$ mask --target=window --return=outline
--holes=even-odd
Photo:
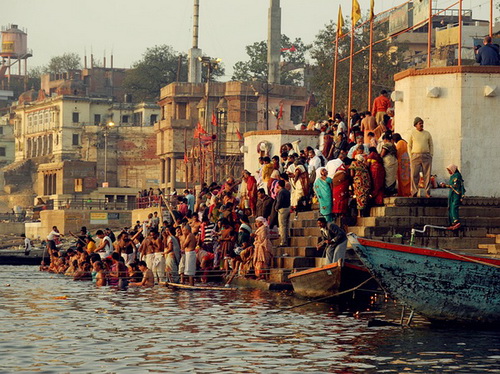
[[[4,132],[3,129],[4,131],[3,127],[0,126],[0,135],[3,135],[4,133]]]
[[[186,119],[187,117],[187,103],[178,103],[177,106],[177,119]]]
[[[302,106],[291,106],[290,116],[290,120],[291,120],[293,124],[300,124],[303,118],[304,107]]]
[[[72,139],[72,145],[75,146],[79,145],[79,134],[73,134]]]
[[[5,157],[6,155],[6,148],[4,147],[0,147],[0,156]]]
[[[154,125],[155,122],[156,124],[157,119],[157,115],[154,114],[150,116],[150,125]]]
[[[122,123],[128,123],[129,121],[129,115],[123,115],[122,118]]]
[[[77,112],[73,112],[72,115],[72,122],[74,123],[78,123],[79,121],[79,113]]]
[[[94,114],[94,125],[99,125],[101,122],[101,115],[99,114]]]
[[[134,113],[134,125],[138,126],[142,126],[143,124],[143,113],[141,112],[136,112],[138,113]]]
[[[74,180],[74,188],[75,192],[83,192],[83,180],[82,178],[78,178]]]

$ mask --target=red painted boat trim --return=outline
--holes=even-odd
[[[295,277],[304,275],[323,271],[336,268],[340,265],[337,263],[333,263],[321,267],[313,268],[298,272],[290,274],[288,277],[289,279]]]
[[[356,265],[346,262],[344,262],[343,266],[349,268],[360,271],[365,272],[369,274],[369,272],[367,268]]]
[[[455,255],[450,253],[437,250],[429,249],[418,247],[408,246],[389,243],[361,238],[357,238],[360,244],[364,246],[369,246],[383,249],[396,251],[403,252],[425,256],[428,256],[453,260],[467,262],[472,262],[479,261],[500,266],[500,260],[490,258],[473,256],[467,255]],[[471,259],[472,261],[467,260]]]

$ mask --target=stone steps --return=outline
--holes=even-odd
[[[370,211],[370,216],[392,216],[390,217],[399,216],[422,217],[432,216],[441,217],[447,217],[448,212],[447,207],[425,207],[413,206],[409,207],[401,206],[383,206],[381,207],[372,207]],[[460,209],[460,216],[465,218],[468,217],[500,217],[500,207],[489,207],[467,206],[462,206]]]

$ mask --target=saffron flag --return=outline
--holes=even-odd
[[[240,141],[243,140],[243,137],[240,131],[238,130],[240,129],[236,129],[236,134],[238,138]]]
[[[356,24],[361,18],[361,9],[359,4],[357,0],[353,0],[352,3],[352,12],[351,19],[353,28]]]
[[[184,163],[187,163],[185,164],[189,163],[189,159],[186,153],[184,153]]]
[[[341,6],[339,5],[338,17],[337,28],[337,36],[340,37],[344,35],[343,29],[344,25],[344,21],[342,13]]]
[[[281,103],[280,106],[278,114],[277,119],[282,119],[283,117],[283,103]]]
[[[374,0],[370,0],[370,21],[372,21],[374,17]]]
[[[218,121],[217,117],[215,113],[215,111],[213,111],[212,114],[211,124],[214,126],[218,126]]]
[[[292,52],[296,52],[297,50],[295,46],[293,45],[289,48],[281,48],[281,52],[287,51]]]
[[[208,132],[202,127],[201,123],[198,122],[197,126],[194,131],[194,138],[200,138],[200,135],[205,134]]]

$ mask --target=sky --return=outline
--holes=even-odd
[[[105,54],[109,65],[109,56],[113,53],[115,67],[127,68],[140,59],[147,48],[163,44],[171,45],[176,51],[187,52],[192,44],[192,22],[193,0],[87,0],[83,1],[69,0],[3,0],[3,8],[0,14],[0,25],[16,24],[28,31],[28,48],[33,49],[33,57],[28,60],[28,67],[44,65],[53,57],[68,52],[76,53],[83,57],[85,53],[89,56],[92,51],[95,58],[102,61]],[[267,39],[267,19],[269,0],[200,0],[200,33],[199,46],[205,55],[222,59],[226,68],[226,78],[230,79],[234,62],[248,59],[244,47],[254,42]],[[350,14],[352,0],[281,0],[282,16],[282,32],[293,39],[300,37],[305,43],[312,43],[320,30],[331,20],[337,20],[338,5],[342,5],[344,17]],[[465,9],[472,9],[474,18],[488,18],[489,0],[464,0],[463,5]],[[375,0],[375,14],[401,4],[405,0]],[[444,8],[456,0],[433,0],[436,8]],[[364,15],[369,8],[370,0],[358,0]]]

